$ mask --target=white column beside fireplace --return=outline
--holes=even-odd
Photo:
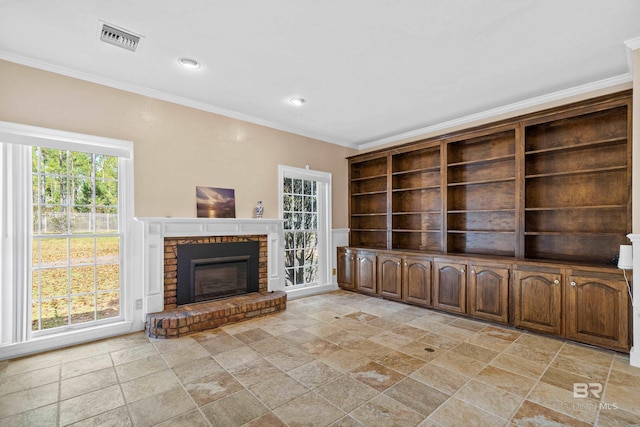
[[[283,220],[276,219],[206,218],[173,218],[144,217],[136,219],[136,238],[138,246],[142,253],[142,260],[143,308],[144,314],[164,311],[164,241],[165,237],[177,238],[186,237],[261,235],[266,235],[268,243],[268,291],[284,290],[284,245]]]

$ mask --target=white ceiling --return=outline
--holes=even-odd
[[[347,146],[367,148],[485,113],[533,102],[540,97],[556,96],[631,81],[627,41],[640,37],[640,0],[299,0],[0,0],[0,58],[57,72]],[[144,36],[135,53],[99,41],[100,20]],[[176,59],[186,56],[199,60],[203,67],[193,72],[180,67]],[[307,99],[303,107],[294,107],[287,101],[296,95]]]

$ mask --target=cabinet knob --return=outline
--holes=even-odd
[[[555,279],[553,283],[556,285],[558,285],[560,283],[559,279]]]
[[[476,272],[474,268],[471,272],[472,274],[476,274]]]
[[[573,287],[577,286],[576,285],[576,282],[574,281],[573,281],[569,284]]]
[[[465,271],[464,267],[463,268],[462,267],[460,271],[462,272],[460,273],[465,273]]]

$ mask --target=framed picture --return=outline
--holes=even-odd
[[[234,189],[228,189],[196,186],[197,218],[235,218],[235,193]]]

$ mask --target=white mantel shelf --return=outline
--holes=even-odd
[[[259,235],[267,235],[268,245],[268,291],[284,289],[284,241],[283,220],[279,219],[231,218],[181,218],[159,217],[136,217],[134,226],[138,251],[143,265],[141,281],[144,285],[143,296],[143,310],[145,314],[164,310],[164,238],[218,236]]]

